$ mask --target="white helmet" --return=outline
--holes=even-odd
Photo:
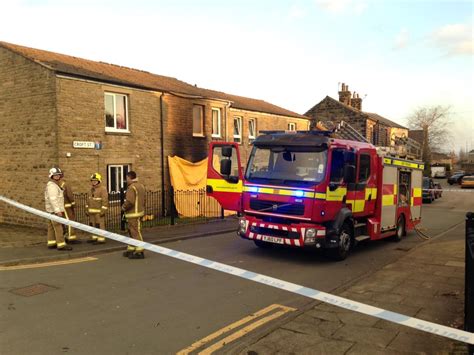
[[[56,175],[61,175],[62,177],[63,173],[62,170],[59,168],[51,168],[49,171],[49,178],[51,178]]]

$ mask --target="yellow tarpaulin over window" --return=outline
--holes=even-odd
[[[207,158],[199,162],[193,163],[178,157],[168,157],[171,184],[175,192],[175,204],[178,214],[184,217],[195,217],[199,216],[210,217],[217,217],[221,215],[221,207],[215,199],[206,196]],[[234,213],[230,211],[225,211],[226,216]]]

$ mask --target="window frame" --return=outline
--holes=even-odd
[[[288,122],[288,131],[295,132],[296,132],[297,128],[297,126],[295,122]],[[293,129],[290,127],[294,127]]]
[[[193,137],[205,137],[204,127],[205,117],[204,118],[205,112],[205,108],[203,105],[197,104],[193,104],[193,118],[192,133]],[[201,132],[199,133],[195,132],[194,129],[194,113],[195,108],[197,108],[198,106],[201,110],[201,117],[200,121],[201,125]]]
[[[126,171],[124,174],[124,167],[128,168],[127,172],[132,170],[131,169],[131,164],[107,164],[107,190],[109,194],[112,193],[116,193],[120,191],[121,190],[117,191],[111,189],[111,182],[112,184],[111,177],[111,172],[112,168],[120,168],[122,176],[122,180],[120,182],[120,188],[125,188],[126,186]]]
[[[105,91],[104,94],[104,108],[105,132],[126,133],[130,133],[129,120],[129,98],[127,94]],[[125,97],[125,109],[124,107],[126,129],[120,129],[116,128],[117,126],[117,100],[117,96]],[[105,101],[107,96],[111,96],[113,99],[113,105],[114,113],[113,111],[114,121],[114,127],[107,127],[106,116],[105,105],[106,105]]]
[[[242,144],[243,142],[243,136],[242,132],[243,128],[243,117],[241,116],[234,116],[233,119],[233,127],[232,125],[233,131],[233,139],[235,143]],[[238,123],[239,129],[239,133],[237,136],[234,132],[235,124],[236,120]]]
[[[214,138],[221,138],[222,136],[222,125],[221,110],[220,108],[212,107],[211,110],[211,127],[212,125],[211,132],[211,137]],[[218,132],[216,133],[214,133],[214,117],[213,113],[215,112],[219,112],[218,113],[217,119],[218,117],[217,124]]]
[[[252,142],[256,139],[257,133],[257,122],[256,118],[249,118],[248,123],[248,134],[249,144],[254,143]],[[251,134],[250,128],[251,126],[251,122],[255,123],[254,124],[254,131],[252,136]]]

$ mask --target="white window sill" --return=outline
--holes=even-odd
[[[222,138],[221,135],[214,135],[214,134],[210,137],[215,138]]]
[[[120,133],[131,133],[130,130],[124,129],[105,128],[105,132]]]
[[[205,135],[201,134],[194,134],[193,132],[193,137],[198,138],[206,138]]]

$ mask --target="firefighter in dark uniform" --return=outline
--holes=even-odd
[[[127,172],[127,190],[124,204],[123,204],[122,208],[128,223],[128,229],[130,237],[137,240],[144,241],[141,232],[141,219],[144,215],[145,209],[145,188],[142,184],[138,182],[137,176],[134,171]],[[124,257],[128,257],[130,259],[144,259],[144,252],[143,248],[133,246],[129,245],[123,255]]]
[[[65,212],[64,214],[66,219],[73,221],[75,221],[75,201],[73,191],[70,184],[65,181],[66,180],[61,180],[60,185],[59,185],[63,191],[64,195],[64,206]],[[65,230],[65,239],[67,243],[72,244],[77,244],[81,243],[77,238],[74,229],[70,226],[63,226]]]
[[[98,173],[93,173],[90,179],[91,183],[91,189],[87,205],[86,206],[86,212],[89,217],[89,225],[98,228],[105,230],[105,215],[108,209],[108,193],[105,187],[101,185],[102,180],[102,176]],[[92,235],[90,239],[86,242],[96,244],[102,244],[106,242],[105,237],[100,236]]]

